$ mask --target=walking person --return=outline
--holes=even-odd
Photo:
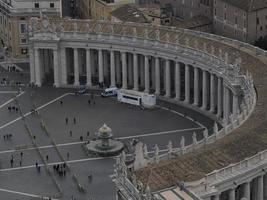
[[[65,123],[68,124],[68,118],[65,118]]]
[[[70,129],[70,133],[69,131],[71,138],[72,136],[72,131]]]
[[[73,120],[73,123],[76,124],[76,118],[74,116]]]

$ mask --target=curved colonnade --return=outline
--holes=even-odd
[[[31,46],[30,50],[31,82],[41,87],[46,73],[53,73],[53,83],[55,87],[79,87],[83,85],[90,87],[97,85],[114,86],[151,93],[170,99],[177,103],[200,111],[221,122],[225,128],[230,124],[234,128],[240,124],[240,116],[244,120],[252,111],[255,105],[256,97],[252,77],[249,72],[239,73],[243,63],[239,55],[229,55],[221,49],[216,47],[207,39],[199,39],[181,30],[176,30],[164,27],[156,27],[131,23],[123,24],[100,21],[68,20],[57,20],[49,21],[45,19],[41,20],[33,18],[30,25],[30,40]],[[217,199],[212,193],[208,198]]]

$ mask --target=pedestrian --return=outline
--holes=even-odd
[[[88,138],[90,134],[88,130],[87,132],[87,136]]]
[[[35,165],[37,169],[38,167],[38,163],[36,161]]]
[[[4,139],[5,142],[6,139],[6,135],[3,135]]]
[[[10,161],[11,167],[13,167],[14,159],[12,157]]]
[[[68,118],[65,118],[65,123],[68,124]]]
[[[67,154],[67,159],[69,159],[70,155],[68,151]]]
[[[34,141],[36,138],[35,134],[33,137]]]
[[[63,101],[60,101],[60,105],[63,106]]]
[[[20,159],[19,165],[20,163],[20,168],[22,165],[22,161]]]
[[[48,163],[49,158],[48,154],[47,156],[46,154],[46,160]]]
[[[73,123],[76,124],[76,118],[74,116],[73,120]]]
[[[83,136],[80,136],[80,141],[83,141]]]
[[[70,133],[69,131],[71,138],[72,136],[72,131],[70,129]]]
[[[23,155],[23,152],[20,153],[21,159]]]
[[[91,101],[89,100],[88,99],[88,104],[91,105]]]

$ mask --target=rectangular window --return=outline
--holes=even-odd
[[[25,38],[21,38],[20,40],[20,44],[27,44],[27,39]]]
[[[27,31],[27,24],[20,24],[20,32],[21,34],[25,34]]]
[[[35,3],[34,6],[35,4],[35,8],[39,8],[39,3]]]
[[[21,54],[27,54],[28,50],[27,48],[21,48]]]
[[[50,8],[54,8],[54,3],[50,3]]]

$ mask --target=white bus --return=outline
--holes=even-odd
[[[152,108],[155,106],[156,102],[156,96],[154,95],[142,92],[135,91],[131,90],[119,89],[121,90],[118,90],[117,98],[119,102],[126,103],[139,106],[142,106],[146,108]]]

